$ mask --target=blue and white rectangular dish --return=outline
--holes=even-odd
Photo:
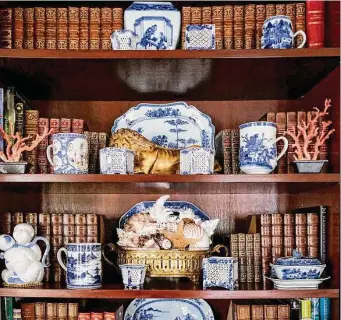
[[[187,25],[185,33],[185,50],[215,50],[215,24],[191,24]]]

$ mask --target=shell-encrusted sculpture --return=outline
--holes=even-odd
[[[148,213],[144,213],[142,212],[137,214],[136,214],[129,218],[124,226],[124,230],[128,232],[134,232],[140,234],[151,234],[156,233],[156,222]]]
[[[184,238],[189,239],[200,239],[204,236],[205,232],[203,228],[200,226],[194,223],[189,223],[191,224],[185,224],[184,229]]]

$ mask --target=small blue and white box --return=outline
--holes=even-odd
[[[101,174],[130,174],[134,173],[134,152],[131,150],[123,148],[118,148],[108,147],[100,150],[100,168]]]
[[[203,258],[203,289],[211,287],[221,287],[230,290],[234,290],[238,285],[238,259],[231,257],[212,257],[208,258]]]
[[[215,24],[191,24],[186,26],[185,37],[185,50],[215,50]]]
[[[147,266],[142,264],[126,264],[122,265],[119,265],[122,274],[122,278],[125,289],[142,289],[144,284],[146,274]]]
[[[212,149],[196,147],[189,148],[180,150],[180,175],[203,174],[213,174],[214,164],[214,152]]]

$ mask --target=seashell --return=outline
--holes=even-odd
[[[204,229],[205,232],[209,237],[213,235],[216,228],[219,222],[219,219],[215,219],[213,220],[209,220],[202,222],[200,226]]]
[[[208,250],[210,245],[210,238],[205,232],[204,236],[195,243],[194,244],[190,244],[189,249],[190,250]]]
[[[204,236],[205,232],[203,228],[201,226],[197,225],[194,223],[189,223],[184,226],[184,238],[189,239],[200,239]]]
[[[165,208],[164,205],[167,199],[171,198],[170,197],[169,195],[165,195],[165,196],[160,197],[149,211],[150,216],[156,220],[158,222],[168,222],[169,220],[169,216],[174,213],[172,211],[172,210]]]
[[[130,231],[138,233],[146,233],[152,231],[154,231],[152,225],[155,224],[155,220],[147,213],[145,213],[141,212],[141,213],[136,214],[129,218],[125,224],[124,226],[124,230],[126,231]],[[155,230],[156,226],[154,226]]]
[[[137,247],[136,238],[134,233],[132,232],[127,232],[121,229],[117,229],[117,233],[119,240],[117,243],[119,246],[124,247]]]

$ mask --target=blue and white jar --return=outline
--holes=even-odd
[[[128,149],[120,148],[107,147],[100,150],[100,168],[101,174],[130,174],[134,173],[134,152]]]
[[[146,274],[147,266],[142,264],[125,264],[123,265],[119,265],[119,266],[121,270],[123,282],[125,289],[142,289],[144,284]]]
[[[179,39],[181,18],[180,13],[170,2],[134,2],[125,10],[124,17],[124,25],[125,29],[131,30],[138,35],[137,49],[142,50],[166,50],[168,49],[175,50]]]
[[[48,160],[53,167],[54,173],[59,174],[88,174],[88,158],[89,160],[88,144],[86,136],[84,134],[74,133],[59,133],[52,135],[52,145],[48,146],[46,151]],[[51,158],[51,149],[53,149],[53,155]]]
[[[226,289],[233,290],[238,286],[238,259],[231,257],[212,257],[208,258],[203,258],[203,289],[211,287],[221,287]]]
[[[102,284],[102,270],[101,255],[102,251],[100,243],[69,243],[66,248],[60,248],[57,254],[57,259],[62,268],[66,271],[66,280],[67,288],[72,289],[93,289],[100,288]],[[67,263],[65,266],[61,256],[64,251],[67,258]]]
[[[214,166],[214,151],[207,148],[192,147],[190,148],[180,150],[180,175],[201,174],[213,174]]]
[[[284,155],[288,147],[288,140],[283,136],[276,138],[277,128],[276,123],[259,121],[260,122],[251,122],[243,124],[239,126],[240,132],[240,145],[239,154],[240,168],[244,173],[251,174],[268,174],[276,168],[278,160]],[[277,148],[276,143],[281,140],[283,141],[283,148],[280,154],[277,157]]]

